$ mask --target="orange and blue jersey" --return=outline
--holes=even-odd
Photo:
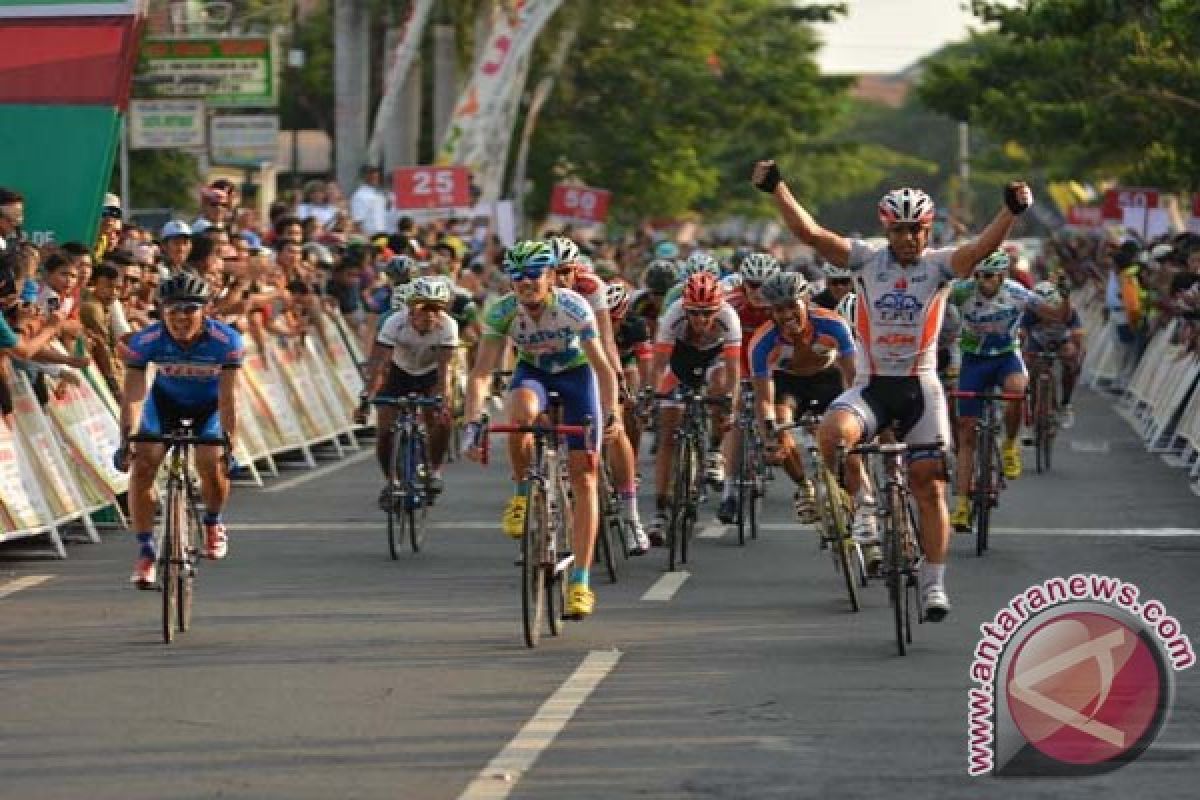
[[[241,336],[235,329],[215,319],[206,318],[199,339],[186,348],[171,337],[162,322],[157,322],[136,333],[125,343],[119,346],[120,357],[128,368],[143,369],[151,363],[155,364],[156,371],[153,388],[180,406],[193,407],[210,405],[217,402],[219,378],[224,369],[241,368],[244,358],[244,349]]]
[[[846,322],[838,314],[809,305],[807,322],[802,341],[796,342],[788,338],[773,320],[759,327],[750,341],[748,348],[751,377],[757,378],[769,377],[775,370],[804,375],[810,375],[831,367],[838,357],[853,357],[855,350],[854,338]]]

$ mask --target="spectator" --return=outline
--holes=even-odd
[[[223,189],[210,186],[200,190],[201,214],[191,225],[193,233],[198,234],[212,226],[224,226],[229,218],[230,210],[230,202],[229,193]]]
[[[22,227],[24,223],[24,200],[21,194],[10,189],[0,187],[0,252],[12,249],[19,240]]]
[[[304,188],[303,200],[297,208],[296,215],[302,220],[315,219],[318,226],[323,229],[327,227],[334,217],[338,209],[329,202],[328,184],[321,180],[312,180],[307,183]]]
[[[119,249],[123,226],[123,215],[120,199],[115,193],[106,193],[101,211],[100,225],[97,242],[94,248],[94,257],[96,261],[101,260],[105,254]]]
[[[386,195],[381,188],[382,172],[378,166],[366,165],[361,168],[362,182],[353,193],[350,200],[350,211],[352,219],[362,233],[372,236],[378,233],[386,233],[388,229],[387,219],[388,215],[388,204]]]
[[[301,244],[305,243],[304,225],[298,217],[288,215],[279,218],[276,222],[274,228],[274,242],[276,246],[286,241]]]
[[[168,276],[184,269],[192,248],[192,230],[185,222],[178,220],[171,220],[165,224],[160,234],[162,255],[162,264]]]
[[[80,317],[89,342],[88,352],[98,367],[110,390],[115,396],[119,396],[121,390],[123,369],[121,361],[117,356],[116,347],[119,340],[113,325],[113,306],[119,304],[122,278],[117,268],[110,263],[102,263],[93,272],[89,294],[82,307]]]

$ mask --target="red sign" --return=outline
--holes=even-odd
[[[1194,192],[1192,196],[1192,217],[1200,217],[1200,192]]]
[[[611,193],[607,190],[563,184],[558,184],[553,187],[550,203],[550,213],[559,216],[592,223],[601,223],[606,220]]]
[[[1083,227],[1102,227],[1104,220],[1103,209],[1098,207],[1073,205],[1068,208],[1067,213],[1067,224]]]
[[[1157,189],[1141,188],[1118,188],[1106,190],[1103,205],[1103,215],[1105,219],[1118,220],[1124,220],[1124,209],[1153,209],[1159,207],[1159,193]]]
[[[394,172],[393,183],[397,209],[465,208],[471,206],[469,168],[461,166],[423,166],[417,167],[397,168]]]

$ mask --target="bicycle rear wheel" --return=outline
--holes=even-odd
[[[545,553],[543,569],[545,577],[547,622],[550,633],[555,636],[560,635],[564,626],[566,598],[566,574],[572,563],[563,563],[570,553],[572,537],[571,508],[569,503],[568,486],[561,480],[556,483],[555,512],[548,515],[549,524],[546,535],[554,537],[553,554]]]
[[[407,450],[408,435],[406,431],[398,430],[393,434],[392,449],[390,459],[390,473],[392,477],[388,482],[387,523],[388,547],[391,560],[398,560],[401,543],[405,536],[405,528],[408,523],[408,516],[402,505],[397,507],[405,486],[405,472],[404,467]]]
[[[427,455],[426,440],[423,433],[417,432],[413,439],[407,478],[404,482],[406,489],[406,506],[410,544],[414,554],[419,553],[424,543],[428,527],[428,510],[432,499],[431,486],[431,477]]]
[[[536,647],[540,639],[546,604],[546,570],[542,562],[545,549],[545,537],[549,534],[546,495],[543,487],[537,480],[529,483],[524,530],[521,544],[522,548],[521,568],[522,576],[522,602],[524,639],[529,648]]]
[[[975,485],[973,493],[973,511],[976,534],[976,555],[981,557],[987,549],[990,521],[992,485],[994,481],[993,470],[993,451],[995,446],[990,434],[984,436],[977,444]]]
[[[167,489],[165,527],[159,560],[159,577],[162,596],[162,609],[161,630],[164,643],[169,644],[173,641],[177,628],[180,611],[180,566],[182,561],[181,550],[181,525],[186,524],[185,517],[186,512],[183,489],[179,486],[171,485]]]
[[[600,504],[600,518],[596,538],[595,553],[604,564],[609,576],[610,583],[615,583],[619,579],[616,561],[616,545],[623,533],[621,522],[617,509],[617,500],[606,477],[602,474],[599,496]]]
[[[747,528],[752,526],[753,485],[749,436],[744,428],[742,434],[742,445],[737,467],[736,481],[737,491],[736,499],[737,505],[736,518],[739,546],[745,546],[747,535]]]
[[[1045,437],[1041,459],[1047,472],[1052,468],[1052,454],[1057,432],[1057,422],[1056,418],[1057,396],[1052,379],[1048,384],[1046,394]]]

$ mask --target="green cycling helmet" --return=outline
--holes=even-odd
[[[503,261],[503,269],[508,275],[513,276],[535,271],[539,274],[555,267],[558,263],[551,245],[542,241],[527,240],[518,242],[506,251]]]
[[[1003,251],[997,250],[992,253],[974,267],[974,273],[993,274],[1003,274],[1008,272],[1011,261],[1010,257]]]

